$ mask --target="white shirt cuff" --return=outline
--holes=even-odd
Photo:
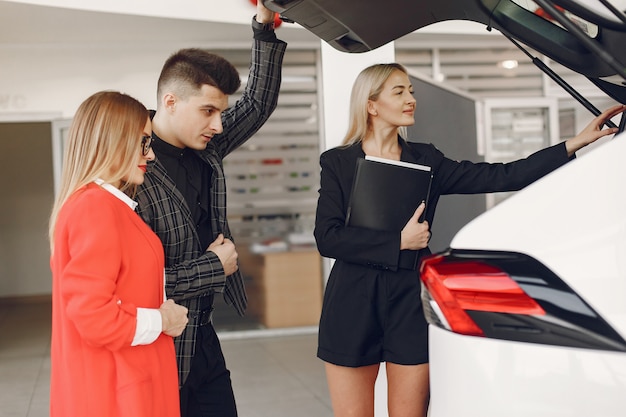
[[[158,338],[162,331],[162,316],[158,309],[137,308],[137,323],[135,335],[132,344],[132,346],[151,344]]]

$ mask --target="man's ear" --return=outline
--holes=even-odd
[[[176,106],[177,101],[177,97],[172,93],[167,93],[163,96],[162,100],[162,104],[164,109],[170,111],[174,111]]]

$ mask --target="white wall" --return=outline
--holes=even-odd
[[[175,18],[195,19],[191,21],[137,17],[120,14],[109,15],[105,20],[97,17],[101,13],[87,13],[49,7],[29,7],[15,10],[33,11],[33,17],[44,23],[43,27],[29,27],[25,30],[27,16],[15,16],[15,23],[22,23],[22,28],[14,28],[22,35],[39,30],[43,32],[32,41],[18,39],[13,43],[4,39],[0,43],[0,114],[60,113],[65,117],[71,117],[80,103],[89,95],[103,89],[119,90],[134,96],[150,107],[155,106],[156,83],[160,69],[165,59],[176,50],[185,47],[209,47],[223,45],[219,38],[212,46],[211,22],[233,22],[231,26],[248,49],[252,41],[250,20],[257,8],[247,0],[225,1],[210,0],[144,1],[140,0],[126,1],[113,0],[108,2],[56,0],[13,2],[53,6],[61,6],[79,9]],[[95,34],[92,41],[81,39],[86,33],[90,35],[90,24]],[[46,12],[59,23],[45,21]],[[66,36],[57,41],[56,30],[60,31]],[[158,38],[147,36],[145,32],[160,34]],[[111,33],[111,39],[106,39],[106,33]],[[101,28],[103,22],[111,27]]]
[[[254,11],[255,6],[248,0],[136,0],[109,0],[105,1],[97,0],[12,0],[12,2],[27,4],[65,8],[90,11],[132,14],[136,15],[211,21],[215,22],[238,23],[249,23],[251,15],[250,10]]]
[[[18,49],[0,49],[0,62],[11,62],[15,65],[4,66],[0,79],[0,95],[6,99],[0,104],[0,112],[36,113],[41,112],[59,112],[65,117],[71,117],[80,103],[91,94],[99,90],[110,89],[123,91],[137,98],[147,106],[153,107],[156,102],[156,83],[161,66],[172,50],[156,46],[147,50],[139,46],[130,45],[120,48],[91,46],[82,48],[71,48],[36,46]]]
[[[134,96],[150,107],[154,107],[157,77],[164,60],[179,48],[196,47],[211,49],[238,49],[249,50],[252,40],[251,18],[256,12],[256,6],[248,0],[182,0],[172,1],[144,0],[96,2],[92,0],[0,1],[0,113],[0,119],[7,120],[6,114],[60,113],[64,117],[71,117],[82,100],[95,91],[106,89],[121,90]],[[296,25],[284,24],[276,33],[293,48],[297,42],[319,48],[319,40],[312,34]]]

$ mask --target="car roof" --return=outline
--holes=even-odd
[[[626,103],[626,19],[623,12],[626,8],[626,0],[512,0],[262,0],[267,7],[279,13],[284,20],[296,22],[338,50],[350,53],[356,53],[370,51],[426,26],[444,21],[465,20],[484,24],[487,29],[495,28],[514,42],[518,41],[589,79],[608,95],[620,103]]]

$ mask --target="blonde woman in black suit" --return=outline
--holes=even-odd
[[[430,228],[439,196],[446,194],[470,194],[518,190],[573,159],[577,150],[602,137],[615,133],[617,129],[602,129],[604,121],[624,110],[624,106],[612,107],[597,117],[576,137],[540,151],[524,159],[505,164],[475,163],[448,159],[431,144],[407,142],[402,128],[413,124],[416,101],[411,83],[404,67],[398,64],[379,64],[367,68],[360,73],[353,87],[350,106],[350,124],[343,145],[325,152],[320,156],[321,182],[316,218],[315,237],[319,251],[325,257],[336,259],[325,292],[319,330],[318,357],[324,361],[335,416],[373,417],[374,413],[374,386],[381,362],[385,362],[388,385],[388,411],[390,417],[426,417],[429,400],[428,369],[428,333],[420,298],[420,282],[414,260],[430,253],[428,246]],[[418,222],[425,206],[420,205],[401,232],[385,232],[345,226],[345,218],[357,160],[367,155],[427,165],[432,168],[434,175],[424,221]]]

